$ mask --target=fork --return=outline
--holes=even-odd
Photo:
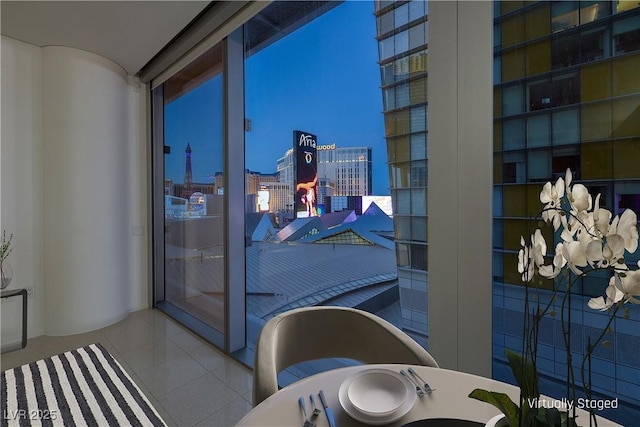
[[[310,418],[312,420],[316,418],[321,412],[320,409],[317,408],[313,395],[311,395],[309,396],[312,406],[312,410],[313,408],[312,414]]]
[[[432,389],[430,385],[421,377],[420,376],[413,368],[409,367],[408,369],[409,373],[413,375],[418,380],[423,383],[424,391],[428,394],[432,393],[435,389]]]
[[[416,394],[421,397],[425,395],[425,393],[420,387],[414,380],[414,379],[403,370],[400,370],[400,374],[407,378],[411,383],[411,384],[415,386],[416,390]]]
[[[303,426],[301,427],[316,427],[315,423],[308,419],[305,405],[305,401],[303,397],[300,397],[298,400],[299,405],[302,411],[303,417]]]

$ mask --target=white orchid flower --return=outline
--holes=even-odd
[[[630,271],[624,272],[624,277],[616,274],[616,278],[615,285],[620,292],[624,295],[624,300],[630,302],[634,304],[640,304],[640,299],[635,297],[640,297],[640,270]]]
[[[585,211],[591,209],[592,203],[592,199],[586,187],[582,184],[576,184],[572,187],[568,187],[567,194],[573,213],[577,213]]]
[[[597,239],[597,236],[593,233],[594,225],[593,213],[591,212],[582,211],[578,213],[574,213],[568,217],[562,216],[561,220],[562,228],[560,236],[563,241],[568,242],[576,240],[583,242],[585,246],[592,240]]]
[[[593,212],[582,211],[577,213],[571,217],[572,221],[571,220],[572,225],[575,229],[575,238],[580,241],[586,244],[593,240],[598,238],[594,233],[595,224]]]
[[[544,210],[541,215],[546,222],[552,222],[555,230],[557,230],[561,224],[561,219],[562,215],[560,213],[561,205],[561,201],[565,193],[565,186],[563,178],[558,178],[555,185],[552,185],[550,181],[544,185],[539,197],[542,204],[545,204]]]
[[[593,210],[593,216],[594,226],[597,233],[599,237],[608,236],[610,227],[610,222],[612,217],[612,213],[608,210],[600,207],[599,202],[601,194],[599,193],[596,197]]]
[[[626,269],[626,264],[617,262],[624,257],[624,239],[620,236],[616,234],[607,237],[604,243],[599,239],[590,241],[587,245],[585,254],[588,263],[593,267],[605,269],[613,266],[617,269]]]
[[[560,273],[567,262],[562,254],[562,250],[563,244],[559,242],[556,246],[555,256],[551,265],[543,265],[539,267],[539,274],[547,278],[551,279],[556,277]]]
[[[567,218],[562,214],[560,220],[562,228],[561,235],[560,237],[563,241],[568,242],[573,241],[577,230],[578,230],[577,221],[572,216],[568,222]]]
[[[565,179],[566,187],[569,188],[572,182],[572,173],[570,168],[567,168],[565,175]]]
[[[630,253],[634,253],[638,246],[637,216],[635,212],[627,208],[620,217],[616,216],[612,222],[609,231],[610,234],[618,234],[623,238],[625,243],[624,248]]]
[[[535,263],[532,259],[532,252],[530,247],[526,245],[523,237],[521,235],[520,242],[522,247],[518,254],[518,272],[522,274],[522,279],[524,282],[531,281],[534,275],[534,267]]]
[[[537,229],[531,237],[532,244],[531,247],[531,257],[534,261],[536,266],[540,266],[544,264],[544,257],[547,252],[547,247],[546,242],[542,234],[540,229]]]
[[[612,276],[610,280],[609,285],[605,291],[606,297],[606,301],[604,297],[591,298],[588,303],[589,307],[596,310],[606,311],[614,304],[618,302],[623,299],[624,295],[617,287],[615,284],[616,278]]]
[[[585,274],[577,267],[587,267],[586,249],[586,245],[579,241],[572,241],[570,242],[564,242],[562,248],[562,255],[566,260],[569,267],[576,275],[581,275]]]

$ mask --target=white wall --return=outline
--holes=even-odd
[[[42,319],[43,303],[43,255],[42,251],[43,219],[42,130],[42,56],[40,48],[1,37],[1,128],[0,151],[1,160],[0,187],[0,227],[13,235],[13,251],[7,260],[12,265],[14,277],[9,289],[21,287],[32,288],[35,296],[29,300],[28,321],[30,336],[42,335],[44,329]],[[12,301],[3,300],[1,306],[2,330],[2,343],[19,342],[21,330],[21,300],[14,297]]]
[[[108,60],[87,52],[61,47],[40,48],[2,36],[2,135],[1,212],[2,228],[14,233],[14,250],[10,257],[14,272],[14,280],[10,288],[29,287],[35,291],[29,301],[29,336],[73,334],[99,328],[118,320],[131,311],[148,306],[147,182],[146,87],[125,75],[120,67]],[[20,317],[17,300],[2,304],[2,344],[19,340]]]

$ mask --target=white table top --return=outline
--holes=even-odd
[[[414,421],[436,418],[461,419],[484,423],[501,412],[493,406],[468,397],[469,393],[476,388],[506,393],[517,403],[519,396],[519,389],[515,386],[487,378],[445,369],[420,366],[413,366],[417,373],[428,382],[435,391],[429,395],[419,397],[411,411],[389,426],[401,426]],[[280,427],[291,426],[302,427],[302,416],[298,401],[298,397],[305,397],[307,413],[310,414],[309,394],[313,394],[318,408],[322,406],[317,395],[320,389],[324,390],[328,405],[333,411],[338,427],[366,425],[349,416],[342,408],[338,399],[338,390],[343,381],[351,375],[363,369],[377,368],[388,369],[398,372],[402,369],[406,370],[409,366],[405,365],[384,364],[386,365],[366,365],[349,367],[323,372],[303,379],[284,388],[268,398],[252,410],[236,426],[276,426]],[[314,421],[317,427],[329,427],[324,410]],[[579,410],[578,425],[588,425],[588,413]],[[602,427],[619,425],[600,418],[597,424]]]

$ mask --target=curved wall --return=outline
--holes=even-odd
[[[42,107],[44,223],[43,253],[45,305],[44,312],[44,333],[48,335],[66,335],[80,333],[104,327],[125,317],[129,310],[128,296],[128,212],[126,193],[128,164],[127,75],[117,64],[91,53],[70,48],[53,46],[43,48],[43,96]]]

